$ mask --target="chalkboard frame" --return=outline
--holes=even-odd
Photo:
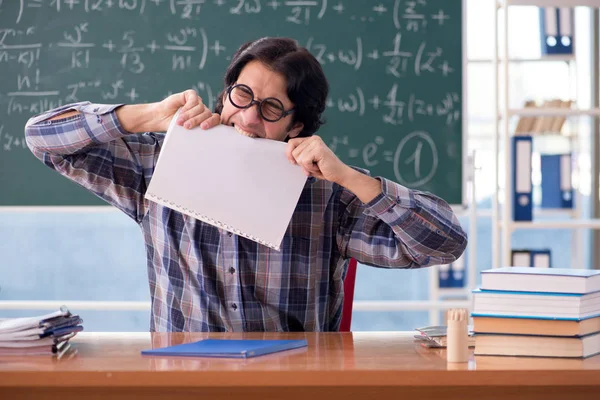
[[[468,63],[467,30],[467,19],[466,4],[467,0],[461,0],[461,16],[462,20],[461,31],[462,42],[461,46],[462,54],[462,89],[461,100],[462,136],[461,140],[462,150],[462,165],[461,200],[460,204],[450,204],[454,208],[460,208],[464,209],[468,208],[467,198],[468,200],[467,185],[469,176],[473,175],[472,184],[475,185],[474,173],[474,169],[469,162],[470,157],[467,153],[468,147],[468,81],[467,77]],[[471,168],[473,172],[469,172]]]

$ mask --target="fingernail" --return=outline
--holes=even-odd
[[[192,125],[188,122],[186,122],[184,126],[186,129],[189,129],[191,126]]]
[[[182,119],[178,119],[177,122],[178,125],[182,125],[183,121]]]
[[[202,123],[201,126],[202,129],[206,129],[208,127],[207,123]]]

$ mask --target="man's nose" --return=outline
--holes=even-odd
[[[242,114],[244,123],[246,125],[251,125],[260,123],[261,119],[261,117],[259,111],[259,105],[257,104],[253,104],[253,105],[247,108],[242,110]]]

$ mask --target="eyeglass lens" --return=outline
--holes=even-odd
[[[267,98],[259,102],[259,111],[261,115],[265,120],[273,122],[282,118],[284,113],[284,107],[280,100],[273,98]],[[248,108],[254,101],[254,94],[250,87],[241,84],[233,86],[229,94],[231,103],[238,108]]]

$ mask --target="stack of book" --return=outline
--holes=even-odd
[[[71,313],[64,305],[57,311],[47,314],[33,317],[0,319],[0,356],[9,355],[61,355],[69,349],[69,340],[79,332],[83,330],[82,319],[77,315]]]
[[[509,267],[482,271],[481,288],[473,292],[473,328],[475,339],[475,355],[523,356],[547,357],[564,357],[585,358],[600,353],[600,270],[590,270],[550,268],[541,269],[526,267]]]

